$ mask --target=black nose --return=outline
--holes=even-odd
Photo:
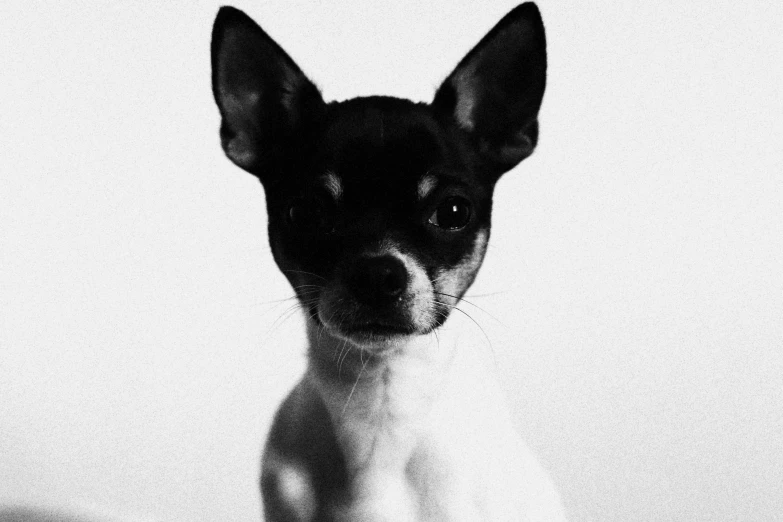
[[[400,260],[390,255],[362,258],[356,262],[351,271],[348,282],[350,289],[359,300],[368,305],[377,306],[389,304],[395,301],[406,289],[408,282],[408,276],[406,268]]]

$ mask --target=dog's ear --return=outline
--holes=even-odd
[[[320,92],[306,77],[290,57],[251,19],[243,12],[231,7],[222,7],[218,13],[213,27],[211,49],[213,93],[222,117],[220,133],[224,151],[235,164],[262,178],[263,171],[282,159],[295,141],[320,114],[324,105]]]
[[[532,3],[523,3],[507,14],[462,60],[437,91],[433,103],[433,108],[447,117],[451,117],[467,134],[490,172],[498,177],[534,151],[538,136],[538,113],[545,87],[547,62],[544,28],[538,8]]]

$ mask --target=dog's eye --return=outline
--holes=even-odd
[[[460,229],[467,225],[471,217],[471,206],[469,201],[462,197],[457,196],[453,196],[444,200],[430,217],[428,221],[431,225],[450,230],[455,230]]]
[[[328,211],[321,202],[317,200],[299,200],[292,203],[288,208],[286,216],[289,224],[297,228],[306,229],[313,231],[322,231],[330,227]]]

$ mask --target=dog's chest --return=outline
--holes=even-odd
[[[425,406],[420,403],[406,403],[404,408],[398,403],[396,413],[388,413],[390,425],[360,422],[342,431],[337,437],[351,446],[341,445],[352,448],[346,455],[349,467],[349,505],[335,520],[347,522],[384,522],[471,521],[480,520],[481,503],[474,481],[476,470],[470,457],[459,452],[463,435],[452,430],[445,434],[432,429],[431,418],[422,419],[409,417],[412,411]]]
[[[385,362],[381,367],[363,373],[349,386],[344,384],[329,386],[329,392],[324,394],[326,405],[335,427],[335,436],[343,452],[349,474],[358,476],[367,473],[377,473],[403,475],[417,447],[431,429],[430,423],[433,406],[439,395],[440,384],[443,380],[443,369],[427,357],[395,357]]]
[[[327,405],[335,427],[335,436],[344,456],[349,477],[351,506],[335,519],[349,521],[379,521],[478,520],[482,498],[474,479],[483,473],[476,468],[476,454],[471,440],[477,430],[471,426],[473,418],[459,415],[459,409],[474,409],[466,400],[470,393],[458,395],[460,391],[454,381],[465,382],[453,373],[457,370],[448,358],[441,361],[418,358],[402,358],[392,361],[380,372],[365,376],[353,387],[330,394]],[[458,404],[456,411],[450,404]]]

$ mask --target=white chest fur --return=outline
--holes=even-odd
[[[559,520],[559,500],[546,475],[515,433],[502,396],[491,371],[492,355],[484,348],[460,342],[455,330],[441,329],[437,336],[420,337],[384,356],[382,363],[365,360],[352,382],[323,379],[312,368],[308,378],[313,380],[328,409],[348,471],[352,503],[341,516],[345,521],[502,520]]]

